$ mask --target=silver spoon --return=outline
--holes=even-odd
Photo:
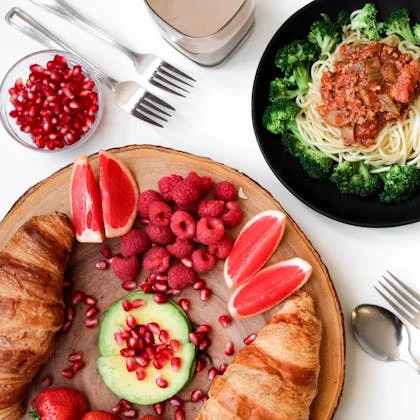
[[[420,374],[420,363],[414,359],[410,351],[410,339],[407,328],[396,315],[384,308],[379,306],[367,304],[356,306],[351,315],[352,328],[355,336],[362,348],[369,354],[375,358],[384,361],[404,361],[412,367]]]

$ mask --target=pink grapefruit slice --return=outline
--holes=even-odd
[[[134,223],[136,217],[137,211],[138,189],[136,181],[124,163],[108,152],[99,151],[99,183],[102,200],[103,217],[106,237],[111,238],[122,236],[128,232]]]
[[[88,160],[87,156],[81,156],[76,159],[73,165],[70,187],[70,205],[72,217],[76,238],[79,242],[96,243],[104,242],[104,226],[102,216],[102,211],[101,198],[99,188],[93,172]]]
[[[266,263],[276,250],[280,242],[284,232],[286,224],[286,215],[280,211],[276,210],[269,210],[260,213],[247,222],[241,231],[235,242],[232,250],[224,265],[224,275],[227,285],[231,288],[236,287],[245,282],[257,272]]]
[[[274,264],[260,271],[247,283],[235,290],[228,304],[229,311],[232,316],[236,318],[243,318],[255,315],[266,311],[272,307],[280,303],[305,284],[312,274],[312,266],[306,261],[297,257]]]

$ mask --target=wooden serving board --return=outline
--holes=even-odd
[[[331,419],[339,402],[344,381],[345,361],[345,343],[341,307],[328,272],[319,255],[293,220],[288,216],[285,234],[279,247],[269,263],[297,256],[304,258],[313,265],[313,275],[304,288],[314,297],[317,313],[322,322],[323,330],[320,359],[321,365],[318,394],[311,407],[311,419]],[[243,223],[255,214],[268,209],[282,209],[278,202],[264,189],[251,179],[235,170],[206,158],[194,156],[186,153],[153,146],[128,146],[111,151],[126,163],[136,177],[141,190],[156,189],[159,177],[173,173],[184,175],[193,170],[202,175],[210,176],[216,181],[227,180],[242,188],[248,199],[239,199],[244,213]],[[28,398],[28,406],[40,389],[40,378],[47,374],[53,375],[54,385],[74,386],[85,393],[92,408],[110,410],[118,400],[104,385],[96,369],[98,329],[88,329],[83,326],[83,317],[87,307],[79,305],[73,326],[69,333],[58,335],[56,353],[34,380]],[[229,329],[222,328],[217,321],[219,315],[227,313],[227,301],[231,293],[223,280],[223,265],[220,261],[214,270],[203,277],[214,292],[209,302],[200,302],[198,292],[191,289],[186,290],[180,295],[191,300],[190,319],[197,324],[207,323],[213,327],[212,344],[209,352],[212,359],[201,373],[197,374],[181,395],[188,399],[193,389],[199,388],[208,391],[207,371],[211,363],[217,366],[224,362],[228,363],[232,358],[224,355],[224,347],[227,341],[234,341],[236,351],[243,347],[243,338],[249,334],[260,330],[276,308],[267,313],[244,320],[235,321]],[[66,167],[30,189],[12,208],[0,225],[0,248],[8,240],[21,224],[34,215],[58,211],[69,213],[68,191],[72,167]],[[111,270],[98,271],[94,265],[101,257],[99,244],[77,244],[70,259],[67,275],[74,283],[74,290],[81,290],[96,297],[101,311],[126,293]],[[67,355],[73,351],[84,351],[87,366],[71,380],[64,379],[60,372],[68,366]],[[187,420],[193,418],[201,403],[186,403]],[[114,251],[118,253],[118,240],[106,241]],[[98,155],[94,155],[90,160],[95,171],[98,166]],[[164,418],[172,418],[173,408],[167,407]],[[141,414],[152,413],[150,407],[140,408]],[[241,226],[231,232],[235,238]],[[140,280],[146,276],[142,272]]]

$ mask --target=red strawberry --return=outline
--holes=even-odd
[[[121,418],[120,417],[114,414],[100,410],[98,411],[92,411],[84,415],[81,420],[118,420]]]
[[[111,265],[114,273],[117,277],[123,281],[132,281],[136,278],[139,273],[140,269],[140,264],[137,256],[132,256],[128,258],[118,257],[120,256],[114,256],[111,261]]]
[[[54,388],[51,388],[40,393],[32,403],[32,405],[39,415],[41,420],[80,420],[88,410],[88,406],[87,401],[84,395],[76,389],[65,387],[58,387]]]

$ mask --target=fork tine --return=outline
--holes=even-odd
[[[406,284],[389,271],[387,269],[387,272],[394,280],[398,282],[398,284],[402,287],[408,292],[417,300],[418,304],[420,304],[420,295]]]
[[[420,309],[420,305],[416,304],[418,303],[412,299],[409,295],[394,284],[388,279],[384,276],[382,276],[387,283],[403,298],[410,304],[413,308],[414,309],[418,311]]]
[[[147,92],[144,96],[144,98],[154,102],[165,107],[174,111],[175,111],[175,108],[170,105],[166,102],[158,97],[154,95],[149,92]]]
[[[160,83],[153,79],[152,79],[148,81],[155,86],[159,87],[159,88],[164,90],[170,93],[177,95],[181,97],[185,97],[186,96],[182,94],[173,90],[166,86]]]
[[[167,122],[168,122],[168,120],[161,116],[155,113],[140,103],[141,104],[137,104],[137,110],[142,111],[142,112],[147,114],[164,121]]]
[[[187,93],[191,93],[189,91],[184,88],[179,86],[168,79],[164,77],[158,72],[156,71],[152,77],[166,83],[167,84],[174,87]]]
[[[397,313],[405,319],[411,323],[414,319],[411,315],[409,315],[405,312],[397,305],[390,299],[384,294],[375,286],[374,285],[375,290],[382,296]]]
[[[193,85],[178,77],[171,73],[170,73],[160,66],[158,69],[159,72],[179,82],[187,85],[193,88],[194,87]]]
[[[140,112],[136,109],[133,109],[131,114],[140,119],[156,126],[163,128],[163,125],[149,118]]]
[[[411,306],[410,306],[396,294],[386,286],[382,283],[379,281],[378,283],[382,286],[385,291],[392,297],[393,297],[396,302],[407,311],[410,315],[414,317],[415,313],[415,312]]]
[[[163,61],[161,65],[167,68],[173,72],[178,74],[194,82],[196,82],[196,80],[180,70],[168,63],[164,61]]]
[[[142,103],[145,104],[147,104],[148,107],[160,112],[161,113],[167,116],[171,117],[171,114],[170,114],[163,110],[158,107],[151,102],[145,99],[143,99]]]

